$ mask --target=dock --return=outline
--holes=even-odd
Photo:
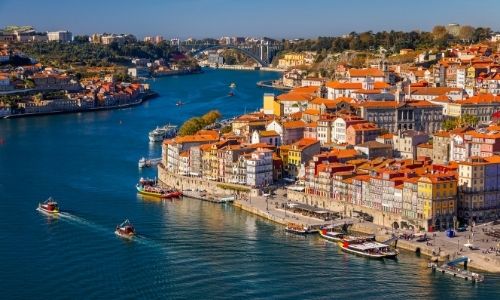
[[[233,196],[221,195],[217,195],[205,192],[195,191],[183,191],[183,195],[187,197],[196,199],[209,202],[216,203],[231,203],[235,201],[235,197]]]
[[[143,157],[138,162],[138,166],[140,169],[145,168],[147,168],[155,166],[161,162],[161,158],[151,158],[147,159]]]
[[[473,282],[480,282],[484,281],[484,276],[480,274],[464,269],[459,268],[455,265],[461,264],[459,263],[464,263],[465,269],[470,258],[463,256],[444,264],[440,265],[433,262],[429,263],[429,267],[434,271],[444,274],[452,275],[454,277],[462,278],[462,279]]]

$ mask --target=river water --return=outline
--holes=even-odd
[[[156,126],[171,122],[177,124],[194,115],[200,115],[211,109],[219,109],[226,118],[261,107],[263,90],[255,86],[256,81],[277,78],[279,74],[253,71],[207,70],[204,74],[162,78],[152,82],[152,88],[162,95],[137,107],[118,110],[6,120],[0,120],[0,289],[3,299],[113,299],[117,298],[206,299],[222,298],[245,299],[403,299],[500,299],[500,276],[486,274],[486,282],[476,285],[458,279],[431,273],[426,267],[426,261],[412,253],[402,253],[398,260],[374,261],[342,253],[335,245],[314,237],[302,237],[285,233],[283,228],[228,205],[219,205],[186,198],[174,201],[158,201],[137,196],[134,186],[140,176],[154,176],[154,170],[141,171],[137,169],[137,160],[142,156],[160,156],[160,146],[148,144],[147,133]],[[125,241],[113,235],[114,226],[129,217],[140,235],[135,241]],[[38,203],[51,196],[57,199],[64,213],[58,218],[45,217],[35,210]],[[227,97],[230,82],[236,83],[235,97]],[[181,100],[186,105],[176,108],[175,102]]]

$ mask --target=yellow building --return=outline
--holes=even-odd
[[[312,157],[320,152],[320,144],[318,140],[308,138],[304,138],[290,145],[284,145],[280,147],[280,155],[284,164],[284,168],[287,172],[289,176],[295,177],[299,177],[305,174],[300,174],[299,172],[304,164],[305,163],[312,159]]]
[[[305,64],[305,55],[301,53],[289,53],[284,55],[284,57],[278,60],[278,67],[281,68],[286,68],[299,66]]]
[[[275,95],[272,93],[264,93],[263,100],[263,110],[265,114],[273,114],[274,112],[275,99]]]
[[[423,207],[423,217],[427,222],[427,228],[429,231],[442,229],[453,228],[454,222],[456,220],[457,204],[456,195],[457,197],[457,180],[454,175],[446,174],[430,174],[419,177],[417,191],[418,201],[422,203]]]

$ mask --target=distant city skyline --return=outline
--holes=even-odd
[[[228,36],[266,36],[274,38],[311,38],[319,36],[336,36],[352,32],[393,30],[400,31],[421,30],[430,31],[434,25],[456,23],[465,25],[489,27],[495,31],[500,30],[500,19],[496,16],[500,8],[500,2],[495,0],[483,0],[480,5],[471,6],[466,0],[445,1],[422,0],[418,2],[408,2],[383,0],[379,1],[336,1],[318,0],[307,2],[296,0],[267,0],[240,1],[218,0],[148,1],[140,2],[128,0],[116,1],[55,1],[45,2],[24,0],[21,9],[17,0],[1,0],[0,5],[0,27],[11,25],[30,25],[41,31],[69,30],[78,35],[107,32],[112,33],[130,33],[139,37],[159,35],[169,38],[177,37],[185,39],[189,37],[198,38]]]

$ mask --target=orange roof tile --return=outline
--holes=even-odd
[[[368,77],[366,76],[375,77],[384,77],[384,73],[379,69],[374,68],[356,69],[353,68],[348,70],[350,77]]]
[[[272,130],[268,130],[270,131],[259,131],[259,135],[262,137],[270,137],[279,136],[279,135],[276,131]]]
[[[283,123],[283,127],[287,129],[299,128],[303,128],[307,125],[306,124],[304,121],[298,120],[300,121],[291,121],[285,122]]]

